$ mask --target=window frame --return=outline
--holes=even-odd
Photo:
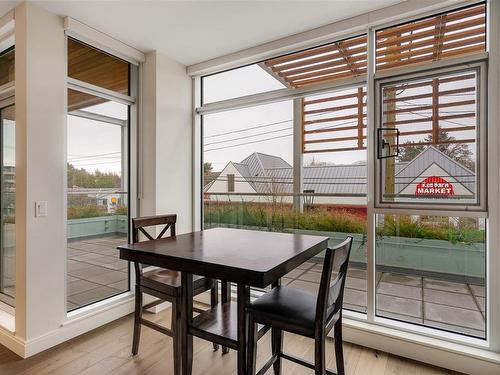
[[[4,293],[0,289],[0,304],[4,303],[9,307],[15,308],[15,300],[16,302],[15,295],[13,297],[9,295]],[[0,110],[11,106],[15,106],[15,98],[12,91],[12,96],[8,97],[4,99],[0,100]],[[0,144],[3,144],[3,130],[0,126]],[[2,265],[3,261],[4,260],[0,259],[0,268]],[[0,201],[0,214],[2,209],[2,205]],[[2,188],[0,185],[0,195],[2,192]],[[4,159],[0,155],[0,160]],[[3,307],[0,305],[0,311]],[[2,276],[0,270],[0,278]],[[0,121],[2,120],[0,117]],[[0,284],[2,284],[1,282],[0,280]]]
[[[487,210],[487,182],[486,178],[487,164],[487,137],[488,131],[487,122],[487,74],[486,61],[480,59],[473,63],[465,64],[454,64],[443,68],[433,69],[414,69],[414,73],[393,75],[390,77],[375,79],[375,106],[374,110],[375,114],[375,119],[374,124],[376,131],[382,128],[381,102],[382,92],[382,88],[384,84],[399,82],[406,79],[410,80],[422,78],[476,70],[478,74],[478,86],[477,93],[478,103],[476,103],[477,118],[476,141],[476,148],[479,152],[476,158],[478,168],[476,174],[476,203],[464,204],[460,202],[454,203],[439,202],[435,203],[422,201],[414,203],[408,202],[387,202],[383,200],[382,194],[383,186],[382,169],[381,164],[384,159],[379,159],[376,154],[380,152],[379,147],[376,141],[373,148],[375,164],[375,208],[398,209],[416,209],[424,211],[431,210],[438,210],[462,212],[480,212],[485,213]]]
[[[128,109],[128,119],[122,122],[112,121],[104,116],[83,111],[78,111],[78,116],[114,124],[116,126],[120,126],[122,135],[122,170],[127,182],[126,188],[127,192],[128,211],[127,216],[128,228],[127,239],[131,240],[131,217],[137,216],[137,182],[138,150],[138,109],[139,83],[139,66],[132,62],[125,60],[128,64],[129,96],[124,94],[69,77],[66,73],[66,91],[72,90],[102,98],[111,101],[127,105]],[[95,306],[99,306],[108,301],[113,301],[122,296],[132,293],[135,280],[130,264],[128,264],[128,286],[127,290],[72,310],[65,309],[66,317],[70,319],[85,313]],[[68,51],[68,39],[73,39],[99,50],[107,54],[111,54],[97,47],[93,46],[86,41],[81,41],[78,37],[65,33],[66,52]],[[66,117],[72,115],[66,102]],[[67,156],[66,152],[64,170],[67,175]],[[67,207],[67,193],[63,197],[65,207]],[[66,208],[64,223],[67,227],[67,210]],[[68,63],[68,54],[66,53],[66,68]],[[65,188],[67,192],[67,179],[65,177]],[[121,57],[114,56],[118,59],[123,60]],[[65,132],[68,125],[66,120]],[[65,295],[65,302],[68,296]]]
[[[0,86],[0,110],[10,106],[15,105],[15,74],[14,79]],[[7,310],[14,309],[16,298],[0,292],[0,311],[3,307],[2,304],[5,304]],[[1,53],[6,53],[13,50],[15,54],[15,45],[13,39],[11,42],[9,39],[7,44]],[[0,141],[2,141],[4,135],[0,134]],[[0,265],[2,264],[2,260],[0,260]]]
[[[491,1],[486,1],[487,43],[487,51],[464,56],[427,63],[417,67],[405,67],[375,72],[375,34],[377,30],[484,2],[466,0],[457,4],[440,4],[422,11],[416,9],[402,18],[376,16],[373,21],[366,19],[358,19],[353,32],[345,32],[340,29],[328,34],[330,39],[341,40],[357,35],[366,30],[368,35],[368,70],[366,75],[308,88],[278,90],[210,103],[203,104],[201,96],[202,76],[217,73],[261,61],[262,57],[270,58],[281,55],[268,51],[261,52],[258,47],[250,49],[229,62],[227,56],[210,63],[201,63],[188,67],[188,73],[193,76],[194,97],[193,106],[193,127],[194,143],[193,174],[194,230],[202,230],[203,226],[203,144],[203,115],[206,114],[297,98],[310,94],[318,94],[356,85],[367,85],[367,116],[368,180],[375,180],[375,162],[372,157],[375,146],[375,104],[375,82],[379,79],[413,73],[417,70],[422,71],[441,69],[456,65],[483,62],[486,66],[489,80],[499,79],[498,69],[490,69],[492,63],[499,61],[495,56],[500,46],[489,39],[493,30],[498,30],[500,23],[495,17],[494,12],[499,10],[500,6]],[[417,207],[405,208],[375,207],[375,183],[368,185],[368,238],[367,242],[368,272],[368,305],[366,314],[346,310],[344,315],[353,322],[360,322],[359,326],[350,326],[376,332],[387,329],[397,332],[400,339],[420,343],[426,342],[429,338],[439,340],[437,345],[442,348],[450,348],[453,342],[471,348],[495,350],[500,348],[500,318],[496,304],[500,299],[500,277],[495,276],[500,256],[491,251],[491,246],[497,246],[500,241],[495,229],[499,223],[497,206],[498,198],[493,196],[485,200],[484,211],[470,211],[443,210],[438,207],[432,207],[425,211],[425,215],[474,217],[486,218],[487,241],[486,248],[486,268],[488,292],[486,332],[486,339],[478,339],[425,326],[416,327],[412,324],[375,316],[375,214],[398,214],[417,215],[422,212]],[[484,180],[483,187],[493,194],[495,183],[491,181],[499,176],[498,165],[490,161],[486,169],[488,175],[483,174]],[[488,129],[489,139],[484,142],[487,149],[483,148],[487,155],[497,160],[498,153],[494,151],[500,133],[495,129]],[[488,101],[498,99],[499,93],[496,83],[483,87]],[[499,109],[487,105],[486,101],[482,101],[491,122],[499,119]],[[280,51],[287,50],[291,53],[298,51],[288,39],[276,44]],[[302,44],[312,48],[325,43],[326,33],[319,44],[313,39],[302,38]]]

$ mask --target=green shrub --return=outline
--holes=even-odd
[[[337,232],[355,234],[367,234],[367,221],[364,215],[351,212],[347,209],[332,208],[313,208],[299,214],[290,204],[274,201],[267,203],[239,202],[222,202],[212,201],[205,204],[204,215],[205,222],[208,226],[225,225],[240,227],[256,227],[270,231],[288,231],[294,229],[328,232]],[[449,241],[453,243],[485,243],[485,231],[478,228],[477,221],[464,218],[451,222],[448,217],[438,218],[434,217],[430,218],[422,217],[384,215],[384,221],[377,225],[376,232],[377,236],[393,236],[411,238],[433,239]]]
[[[67,219],[73,219],[88,218],[95,217],[104,216],[108,215],[105,208],[106,207],[94,205],[88,206],[72,206],[68,207],[67,214]]]

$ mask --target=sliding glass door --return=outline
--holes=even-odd
[[[118,245],[128,241],[130,204],[129,193],[129,141],[131,114],[135,100],[131,95],[131,64],[69,37],[68,42],[68,70],[67,165],[67,310],[72,311],[129,291],[129,263],[119,259]]]
[[[0,300],[13,306],[15,295],[15,108],[13,104],[0,109],[0,141],[1,145],[0,160],[1,169],[0,180],[0,225],[1,229],[0,238]]]

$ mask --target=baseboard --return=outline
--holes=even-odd
[[[485,349],[475,348],[462,344],[452,343],[433,338],[367,323],[343,318],[343,339],[348,342],[371,348],[440,367],[472,375],[500,375],[500,354],[489,351]]]
[[[21,357],[25,358],[25,341],[15,336],[15,333],[9,331],[1,327],[0,328],[0,345],[4,346],[13,352]]]
[[[59,328],[34,339],[28,340],[24,345],[22,357],[27,358],[88,332],[127,315],[134,311],[134,301],[133,296],[128,296],[109,305],[100,307],[85,314],[79,315],[67,320]]]

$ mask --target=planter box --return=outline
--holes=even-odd
[[[376,238],[376,264],[379,269],[412,274],[432,276],[449,279],[462,280],[475,280],[475,282],[484,282],[486,254],[484,244],[478,243],[469,244],[457,243],[441,240],[395,237],[384,236]],[[353,244],[351,255],[351,262],[358,264],[362,267],[366,267],[367,260],[366,253],[366,236],[359,234],[351,234],[353,238]],[[290,229],[286,232],[316,235],[330,237],[329,246],[334,246],[344,240],[347,234],[339,232],[328,232],[294,229]],[[266,230],[268,228],[219,224],[206,224],[206,228],[219,226],[259,230]],[[320,261],[321,253],[316,260]]]
[[[116,233],[125,234],[127,233],[128,219],[126,215],[115,215],[111,216],[103,216],[90,218],[74,219],[67,220],[67,239],[73,239],[85,237],[112,234]]]

